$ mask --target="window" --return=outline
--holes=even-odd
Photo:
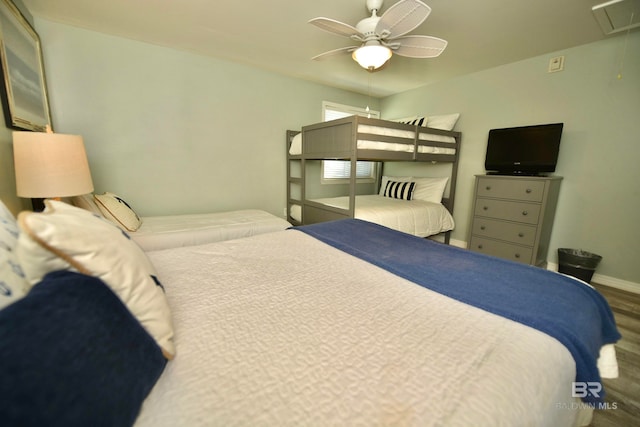
[[[324,121],[333,120],[354,115],[365,116],[375,118],[379,118],[381,114],[377,111],[364,109],[356,107],[327,102],[322,103]],[[351,164],[349,161],[335,160],[324,160],[322,163],[322,183],[343,183],[348,180],[351,174]],[[376,177],[376,163],[367,161],[357,161],[356,174],[357,182],[374,182]]]

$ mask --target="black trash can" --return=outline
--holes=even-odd
[[[559,248],[558,251],[559,272],[573,276],[586,282],[590,283],[594,273],[602,257],[599,255],[578,249]]]

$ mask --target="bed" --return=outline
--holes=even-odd
[[[353,116],[303,127],[301,132],[287,131],[287,179],[288,221],[295,225],[316,223],[344,218],[356,218],[370,220],[382,225],[422,237],[446,232],[446,241],[454,225],[452,216],[456,187],[457,167],[461,134],[452,130],[460,114],[433,116],[433,127]],[[416,181],[415,194],[425,193],[444,180],[444,187],[420,199],[408,193],[402,197],[391,197],[384,192],[387,179],[396,179],[384,173],[385,162],[421,162],[425,164],[450,164],[446,176],[424,177],[400,177],[402,181]],[[352,174],[348,184],[342,186],[342,194],[325,195],[328,186],[317,185],[320,180],[320,160],[350,160]],[[360,183],[355,177],[356,163],[361,160],[380,162],[381,168],[374,186]],[[420,200],[432,203],[419,206],[418,202],[411,205],[407,201]],[[376,204],[381,204],[385,215],[376,210]],[[448,216],[445,221],[423,223]],[[416,223],[417,214],[424,216]],[[417,208],[423,212],[416,214]]]
[[[127,231],[133,239],[145,250],[157,250],[175,247],[188,246],[239,238],[286,229],[292,225],[285,220],[262,210],[254,209],[249,209],[201,214],[189,214],[140,217],[121,197],[109,192],[98,195],[88,194],[72,198],[72,204],[107,218]]]
[[[20,213],[16,251],[32,291],[0,310],[0,350],[3,354],[0,412],[3,420],[20,420],[22,425],[133,425],[137,426],[294,425],[494,426],[499,425],[571,426],[588,424],[592,410],[603,400],[600,378],[618,375],[613,345],[620,337],[607,301],[589,285],[571,277],[442,244],[355,219],[327,222],[239,239],[144,253],[111,223],[65,203],[49,201],[44,214]],[[59,305],[79,311],[66,319],[54,309],[67,292],[72,294]],[[147,311],[139,298],[148,292],[158,307]],[[88,341],[97,355],[82,357]],[[104,332],[98,329],[113,324],[115,329]]]

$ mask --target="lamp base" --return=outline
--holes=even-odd
[[[44,202],[45,198],[31,198],[32,208],[34,212],[41,212],[43,211],[45,207]]]

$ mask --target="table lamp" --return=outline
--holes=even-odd
[[[19,197],[36,199],[41,198],[57,198],[68,197],[91,193],[94,189],[82,136],[52,133],[48,128],[46,132],[37,132],[17,131],[13,132],[13,143],[17,193]]]

